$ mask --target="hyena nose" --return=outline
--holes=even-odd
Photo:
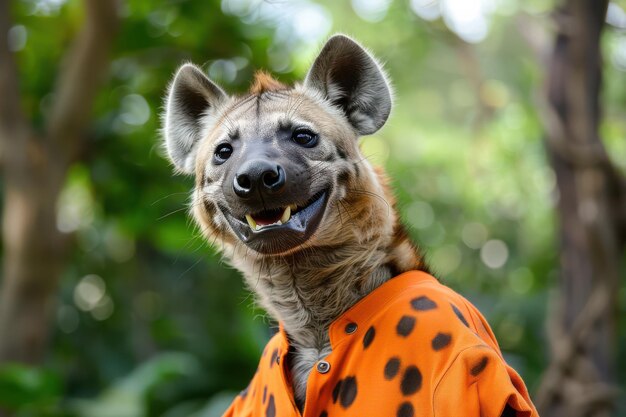
[[[286,175],[284,169],[279,165],[267,160],[251,160],[243,164],[235,175],[233,186],[235,194],[241,197],[249,197],[256,189],[265,194],[275,194],[283,190],[286,182]]]

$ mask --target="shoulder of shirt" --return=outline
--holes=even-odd
[[[443,332],[466,333],[470,339],[474,339],[478,344],[485,344],[499,352],[499,348],[495,337],[486,320],[476,307],[467,299],[449,287],[434,279],[412,282],[385,303],[385,307],[375,314],[374,321],[385,321],[388,317],[402,311],[416,316],[419,324],[439,329]]]
[[[434,279],[411,282],[406,287],[399,291],[387,302],[384,310],[391,310],[407,308],[417,313],[422,313],[429,312],[431,317],[451,316],[453,313],[458,316],[455,310],[461,313],[470,313],[470,311],[477,310],[467,299],[449,287]]]

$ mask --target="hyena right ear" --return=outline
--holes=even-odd
[[[165,114],[163,118],[163,131],[165,138],[165,143],[169,157],[176,168],[182,172],[190,174],[194,171],[196,149],[203,133],[204,119],[222,102],[227,99],[227,94],[207,77],[199,68],[192,64],[184,64],[177,72],[167,93]]]
[[[390,113],[392,101],[390,88],[382,69],[373,57],[362,47],[356,42],[347,36],[339,34],[334,36],[329,39],[314,62],[305,79],[305,86],[319,91],[331,102],[343,110],[352,125],[360,135],[372,134],[381,128],[386,121]]]

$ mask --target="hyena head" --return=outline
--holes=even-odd
[[[164,118],[165,143],[169,157],[179,171],[194,174],[196,179],[192,205],[193,214],[204,234],[220,248],[233,263],[245,272],[244,262],[299,256],[306,258],[319,249],[354,247],[360,245],[386,245],[392,250],[394,234],[398,235],[396,216],[382,174],[372,168],[359,149],[358,137],[376,132],[389,117],[392,102],[390,88],[382,69],[375,59],[352,39],[338,34],[328,40],[302,83],[289,87],[260,72],[247,95],[231,97],[192,64],[185,64],[178,71],[169,89]],[[368,247],[362,246],[361,253],[367,253]]]

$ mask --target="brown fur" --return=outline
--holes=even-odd
[[[264,71],[257,71],[254,76],[254,80],[248,92],[253,95],[260,95],[266,92],[283,90],[288,88],[286,86],[275,79],[269,74]]]

